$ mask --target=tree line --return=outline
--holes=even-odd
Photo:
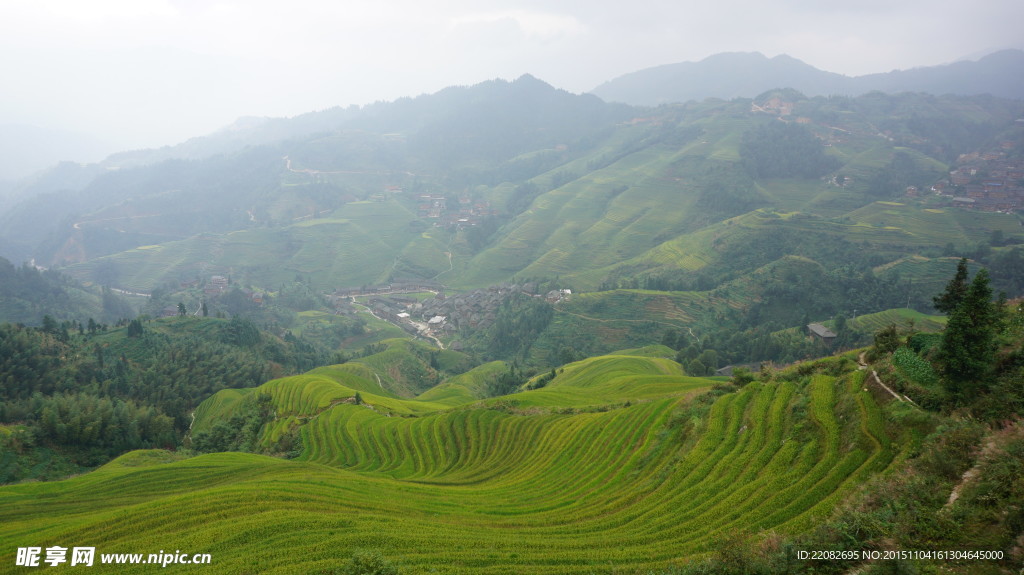
[[[36,328],[0,323],[0,429],[10,433],[0,433],[0,481],[13,481],[24,478],[56,478],[84,467],[94,466],[130,449],[178,446],[192,423],[189,414],[200,402],[221,389],[255,387],[274,377],[303,372],[335,360],[333,352],[313,342],[292,336],[288,342],[261,331],[251,321],[236,317],[230,320],[184,318],[171,320],[126,322],[106,332],[48,327]],[[175,322],[173,329],[162,326],[167,322]]]

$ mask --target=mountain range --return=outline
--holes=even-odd
[[[875,91],[890,93],[907,92],[924,92],[937,95],[948,94],[966,95],[987,94],[1007,98],[1024,98],[1024,50],[1010,49],[989,54],[976,61],[961,61],[940,66],[924,67],[851,77],[818,69],[788,55],[780,55],[769,58],[758,52],[716,54],[698,62],[685,62],[654,67],[623,75],[597,86],[590,92],[607,101],[649,106],[710,98],[730,99],[740,97],[753,97],[770,89],[793,88],[808,96],[855,96]]]
[[[89,166],[66,162],[11,187],[0,203],[0,255],[45,266],[0,264],[0,484],[0,527],[0,574],[46,560],[86,560],[77,545],[89,545],[102,572],[124,572],[113,563],[175,563],[176,573],[302,573],[508,573],[545,574],[850,573],[857,569],[935,570],[933,556],[881,563],[881,553],[929,549],[964,550],[941,567],[954,575],[995,575],[1019,570],[1024,519],[1024,316],[1018,306],[997,307],[992,290],[1024,296],[1024,235],[1017,210],[1024,204],[1024,103],[1019,99],[920,92],[813,97],[790,87],[655,107],[606,102],[594,94],[570,94],[529,75],[358,108],[336,108],[288,119],[243,119],[228,129],[172,147],[121,153]],[[798,552],[852,549],[875,553],[818,561]]]

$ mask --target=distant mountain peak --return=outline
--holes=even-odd
[[[987,93],[1006,98],[1024,98],[1024,50],[1008,49],[990,53],[975,61],[959,61],[951,64],[854,77],[823,71],[787,54],[782,54],[769,58],[759,52],[728,52],[711,55],[699,61],[663,65],[623,75],[600,85],[590,92],[605,100],[636,105],[652,105],[710,98],[752,97],[774,88],[792,88],[810,96],[839,94],[853,96],[873,91],[894,92],[912,91],[939,94],[949,93],[966,95]]]
[[[531,74],[525,73],[518,78],[513,82],[518,83],[533,83],[545,85],[549,85],[549,84],[537,78]]]

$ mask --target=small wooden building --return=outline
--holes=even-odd
[[[831,344],[835,339],[837,337],[835,333],[820,323],[812,323],[807,326],[809,335],[818,339],[827,344]]]

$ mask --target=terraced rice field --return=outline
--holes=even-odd
[[[146,292],[172,279],[203,276],[213,273],[231,274],[237,282],[266,286],[275,286],[291,280],[298,273],[311,275],[318,281],[349,285],[372,284],[385,280],[397,257],[406,252],[409,257],[437,273],[449,269],[442,240],[426,238],[410,230],[409,223],[417,217],[397,201],[381,202],[354,202],[346,204],[331,216],[297,222],[287,227],[274,229],[255,228],[218,235],[205,234],[156,246],[145,246],[96,260],[67,267],[67,273],[84,280],[95,279],[97,262],[106,262],[118,269],[118,282],[123,289]]]
[[[874,268],[874,272],[878,275],[896,273],[902,278],[910,279],[917,285],[924,285],[933,292],[938,292],[942,290],[954,274],[960,258],[954,257],[927,258],[918,255],[911,255]],[[972,260],[967,263],[972,276],[981,266]]]
[[[848,324],[853,328],[864,333],[876,333],[892,324],[904,329],[912,320],[915,330],[926,332],[938,332],[943,330],[947,320],[946,316],[937,316],[924,314],[911,309],[899,308],[871,314],[864,315],[848,320]]]
[[[0,572],[11,572],[17,546],[96,545],[98,553],[152,553],[169,549],[211,554],[212,566],[172,566],[179,573],[313,573],[338,566],[357,549],[376,549],[411,573],[631,573],[663,568],[709,551],[726,534],[737,530],[795,532],[811,527],[853,487],[889,465],[896,453],[876,406],[855,372],[839,378],[819,375],[791,381],[756,383],[723,395],[702,410],[692,406],[692,394],[713,382],[682,377],[680,367],[668,359],[609,355],[569,365],[544,389],[454,407],[428,402],[362,395],[373,408],[336,401],[354,392],[344,384],[351,377],[337,369],[269,382],[260,390],[272,394],[281,421],[300,426],[305,447],[298,461],[235,453],[205,455],[182,460],[165,452],[133,452],[90,474],[60,482],[0,487]],[[209,420],[229,414],[231,398],[218,397],[198,415]],[[588,398],[583,409],[555,408],[571,397]],[[139,568],[102,566],[94,572],[134,572]],[[392,417],[401,407],[419,417]],[[481,373],[497,373],[502,366],[488,364]]]
[[[854,221],[888,229],[899,229],[904,237],[900,243],[911,245],[931,245],[940,246],[952,241],[956,245],[972,244],[989,239],[992,230],[1000,230],[1009,235],[1019,230],[1019,224],[1014,216],[1006,214],[971,211],[952,208],[944,210],[927,210],[915,205],[892,202],[875,202],[848,214]]]

